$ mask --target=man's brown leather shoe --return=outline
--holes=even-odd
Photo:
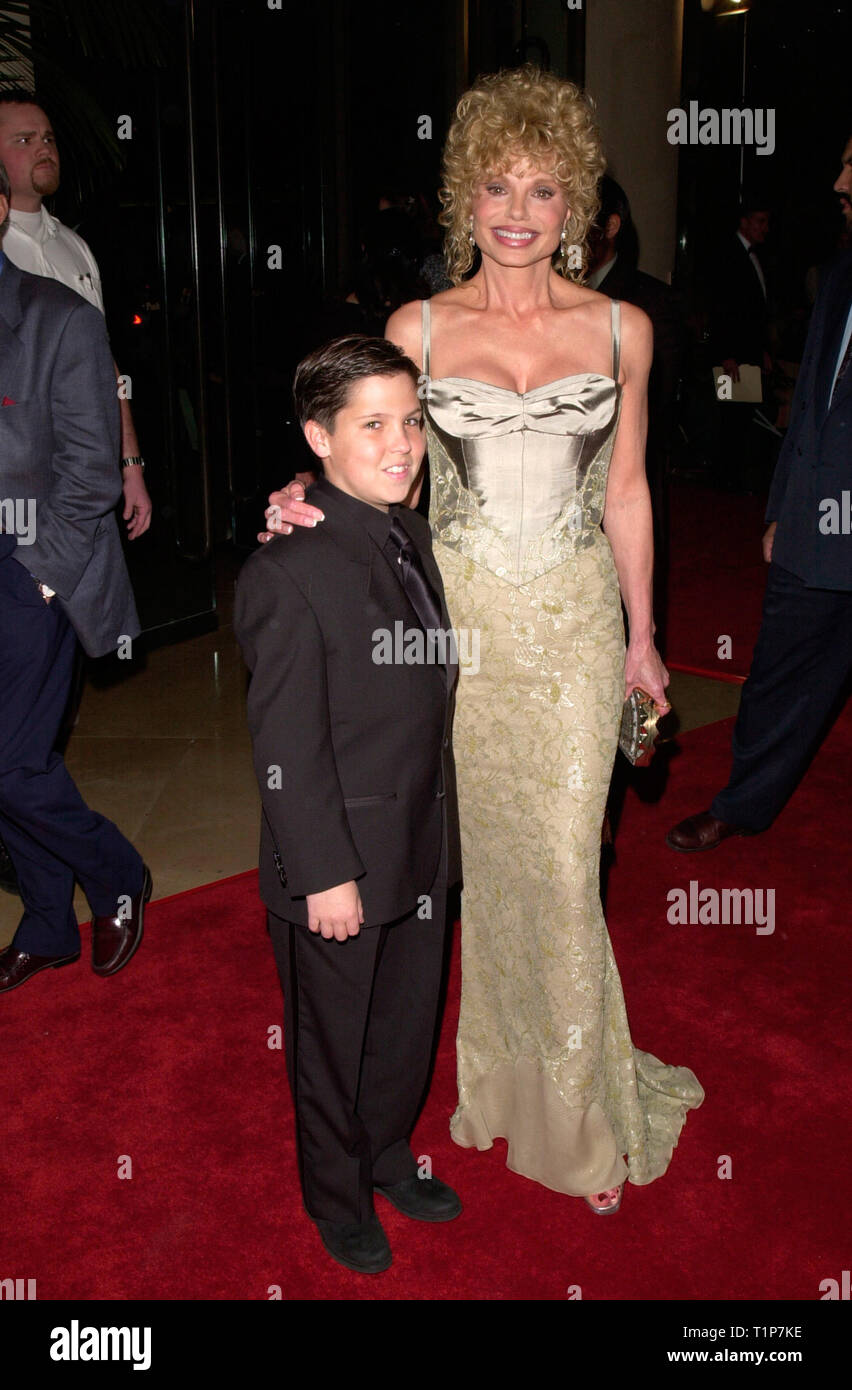
[[[0,955],[0,992],[7,992],[21,985],[38,972],[50,967],[57,967],[79,959],[79,951],[74,954],[62,957],[42,956],[23,952],[9,945]]]
[[[715,817],[708,810],[686,818],[670,830],[666,837],[666,843],[670,848],[682,852],[701,851],[715,848],[725,839],[732,836],[750,836],[758,832],[731,825]]]
[[[131,900],[129,913],[125,916],[118,915],[111,917],[95,916],[92,925],[92,967],[95,973],[101,976],[112,976],[126,965],[140,944],[143,931],[144,908],[152,894],[152,879],[148,866],[143,866],[144,875],[142,889]]]

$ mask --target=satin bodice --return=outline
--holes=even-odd
[[[607,478],[620,405],[619,366],[620,304],[612,301],[613,376],[586,373],[567,376],[523,393],[466,378],[430,376],[430,304],[423,300],[423,373],[420,387],[426,418],[432,493],[430,520],[435,540],[456,549],[499,576],[520,584],[563,562],[567,556],[603,540],[601,529]]]

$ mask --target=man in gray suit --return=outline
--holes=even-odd
[[[0,954],[0,992],[11,990],[46,968],[76,961],[81,946],[72,906],[74,879],[82,885],[93,911],[93,969],[100,975],[112,975],[125,965],[141,941],[144,906],[151,893],[150,874],[135,849],[110,821],[87,808],[54,746],[70,688],[77,638],[90,656],[127,651],[140,629],[113,511],[122,487],[118,469],[119,412],[114,371],[102,315],[73,291],[56,282],[18,270],[0,251],[0,706],[0,830],[18,874],[24,913],[11,945]],[[0,248],[8,217],[10,183],[0,163]]]

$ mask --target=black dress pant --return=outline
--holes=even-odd
[[[70,955],[80,950],[80,936],[72,906],[75,877],[80,882],[94,914],[114,916],[119,898],[139,893],[144,875],[142,858],[112,822],[86,806],[56,747],[73,677],[77,640],[58,599],[46,604],[28,571],[9,553],[0,559],[0,830],[16,870],[25,910],[12,943],[16,949],[39,955]]]
[[[431,891],[431,919],[421,920],[416,912],[388,926],[362,928],[358,936],[343,942],[321,936],[269,913],[269,929],[284,995],[287,1069],[295,1107],[301,1183],[306,1210],[313,1219],[338,1223],[365,1223],[373,1213],[373,1185],[390,1185],[415,1175],[418,1167],[408,1141],[425,1096],[439,1008],[446,929],[446,889]]]
[[[847,693],[852,666],[852,591],[809,588],[791,572],[770,564],[761,625],[750,673],[744,687],[732,741],[733,765],[728,786],[712,801],[711,814],[731,824],[758,831],[766,829],[784,806],[807,767],[829,723]]]

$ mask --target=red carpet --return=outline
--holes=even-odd
[[[581,1285],[583,1299],[819,1299],[819,1283],[849,1267],[848,1185],[852,1094],[848,1016],[849,768],[852,758],[852,711],[848,710],[787,810],[763,839],[730,842],[712,855],[678,856],[661,845],[667,825],[706,803],[727,768],[728,724],[686,735],[672,759],[663,804],[643,805],[631,793],[622,818],[609,892],[609,918],[637,1045],[694,1069],[708,1093],[703,1108],[691,1114],[667,1176],[645,1188],[628,1187],[621,1213],[610,1221],[505,1170],[503,1143],[488,1153],[459,1150],[448,1138],[447,1121],[454,1099],[453,1041],[459,984],[456,967],[435,1083],[415,1137],[415,1154],[431,1154],[436,1173],[457,1186],[466,1205],[462,1218],[446,1227],[414,1224],[380,1204],[396,1260],[390,1272],[371,1278],[351,1274],[328,1261],[300,1204],[283,1055],[266,1044],[281,1015],[279,989],[251,874],[152,905],[143,950],[115,980],[98,980],[85,963],[49,973],[3,999],[5,1211],[0,1275],[36,1278],[38,1299],[265,1300],[273,1284],[289,1299],[565,1299],[568,1286]],[[694,880],[705,886],[775,889],[775,934],[758,936],[752,926],[669,925],[667,893]],[[118,1178],[124,1155],[132,1160],[132,1178]],[[727,1154],[732,1177],[716,1176]]]
[[[760,621],[766,574],[760,543],[764,528],[765,498],[727,495],[677,480],[672,484],[670,502],[670,559],[668,594],[667,664],[674,669],[725,679],[742,679],[748,674]],[[730,637],[730,657],[720,656],[720,637]]]

